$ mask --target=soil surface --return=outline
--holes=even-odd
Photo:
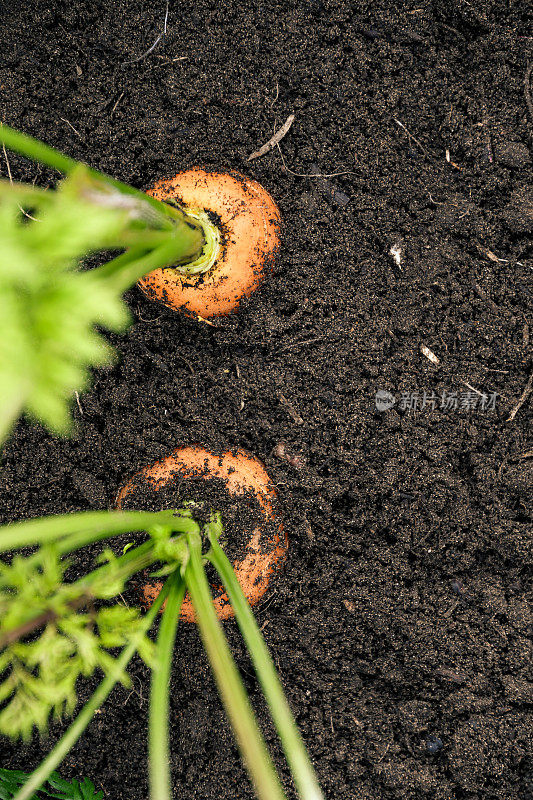
[[[533,58],[531,7],[527,0],[419,0],[357,3],[311,0],[296,3],[206,2],[170,5],[166,35],[145,55],[164,28],[165,2],[4,2],[0,22],[0,118],[141,189],[190,165],[239,169],[264,184],[279,205],[284,223],[282,249],[273,275],[235,315],[207,327],[149,301],[135,288],[127,296],[134,323],[126,336],[112,338],[120,355],[115,368],[95,374],[94,387],[73,406],[78,434],[58,441],[36,425],[20,422],[2,458],[2,515],[5,521],[56,512],[109,508],[123,480],[181,445],[199,443],[211,449],[245,448],[263,461],[277,489],[290,542],[289,558],[256,612],[328,800],[527,800],[532,797],[531,656],[530,566],[532,476],[531,394],[517,407],[532,375],[533,223],[531,176],[533,105],[525,77]],[[172,771],[176,798],[252,798],[194,625],[179,630],[171,699]],[[136,660],[131,689],[117,688],[62,767],[64,776],[88,775],[112,800],[147,798],[146,741],[149,672]],[[282,775],[288,776],[236,625],[224,625]],[[48,739],[22,748],[1,742],[2,765],[28,769],[36,764],[64,729],[55,723]],[[12,176],[48,187],[58,176],[10,154]],[[278,149],[247,164],[247,160],[293,112],[296,120]],[[80,698],[87,698],[95,682],[80,685]]]

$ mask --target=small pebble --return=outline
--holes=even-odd
[[[529,151],[526,145],[520,142],[514,142],[510,141],[499,145],[495,149],[496,160],[504,166],[513,169],[519,169],[530,166],[531,162]]]
[[[463,582],[459,579],[454,579],[450,584],[453,592],[458,595],[462,595],[466,592],[466,588]]]
[[[431,755],[437,754],[441,750],[443,746],[442,740],[438,737],[434,736],[431,736],[426,739],[426,748],[427,752]]]
[[[281,441],[273,448],[273,455],[281,460],[286,460],[290,465],[296,469],[302,469],[305,465],[305,459],[301,455],[292,453],[288,451],[285,442]]]
[[[508,204],[504,209],[502,213],[503,220],[507,226],[513,233],[522,234],[533,234],[533,194],[530,190],[520,189],[513,193]]]

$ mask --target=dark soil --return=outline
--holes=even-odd
[[[348,3],[314,0],[291,3],[171,3],[166,40],[141,59],[163,28],[165,2],[4,2],[1,24],[1,119],[141,188],[191,165],[236,168],[259,180],[278,202],[284,222],[283,245],[274,275],[235,315],[209,328],[148,301],[134,288],[127,297],[135,322],[126,336],[114,340],[121,357],[114,369],[96,374],[93,388],[74,407],[79,432],[70,440],[57,440],[32,424],[20,423],[3,457],[2,508],[6,521],[53,512],[108,508],[125,478],[180,445],[199,442],[209,448],[243,447],[263,460],[277,487],[291,544],[287,564],[257,614],[329,800],[525,800],[532,797],[531,727],[527,715],[532,701],[530,584],[532,476],[531,395],[508,421],[532,374],[532,117],[523,82],[533,55],[531,7],[527,0],[426,0]],[[181,627],[172,684],[172,767],[176,798],[252,798],[193,625]],[[65,775],[87,774],[113,800],[146,798],[147,670],[136,661],[131,689],[118,688],[62,768]],[[280,752],[234,623],[225,628],[279,764]],[[19,749],[2,743],[5,766],[32,768],[63,730],[54,724],[49,740]],[[277,150],[247,164],[247,156],[270,138],[291,112],[297,118],[281,145],[287,171]],[[13,176],[51,186],[57,176],[11,155]],[[94,684],[88,681],[79,690],[85,698]],[[318,172],[335,178],[300,177]]]

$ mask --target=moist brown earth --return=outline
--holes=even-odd
[[[59,441],[37,426],[21,421],[2,457],[2,515],[5,521],[55,512],[109,508],[124,479],[181,445],[200,443],[210,449],[244,448],[263,460],[277,489],[291,544],[287,563],[256,612],[328,800],[526,800],[532,797],[530,572],[532,475],[531,394],[516,411],[532,372],[532,102],[525,78],[533,61],[532,9],[528,2],[433,0],[346,3],[327,1],[170,4],[166,36],[144,57],[164,27],[165,2],[66,3],[5,1],[0,22],[1,119],[141,189],[192,165],[240,170],[261,182],[278,202],[284,222],[282,248],[273,276],[232,316],[207,327],[150,302],[135,288],[126,296],[134,321],[128,335],[112,338],[120,355],[115,368],[95,374],[93,388],[74,405],[77,434]],[[176,798],[253,797],[215,690],[196,630],[191,624],[179,630],[171,698],[172,772]],[[61,769],[65,776],[87,775],[113,800],[146,798],[147,669],[136,660],[131,689],[117,688]],[[282,756],[235,625],[225,629],[278,765]],[[55,723],[48,739],[20,747],[1,742],[2,765],[25,769],[34,767],[64,729]],[[10,154],[12,176],[49,187],[58,176]],[[246,163],[292,112],[296,120],[277,151]],[[79,688],[83,700],[96,684],[87,680]]]

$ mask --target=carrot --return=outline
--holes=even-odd
[[[253,492],[263,513],[265,525],[256,527],[251,533],[247,543],[244,558],[233,565],[236,576],[250,605],[255,605],[267,590],[271,576],[284,559],[288,548],[288,540],[282,524],[276,518],[273,507],[276,493],[263,466],[260,461],[242,450],[217,456],[198,445],[176,449],[170,456],[144,469],[128,481],[119,491],[116,503],[118,508],[135,488],[137,478],[141,477],[146,480],[158,491],[177,475],[186,479],[192,477],[224,479],[229,495],[238,496],[247,491]],[[226,593],[220,587],[216,587],[218,594],[213,601],[218,616],[222,621],[234,615]],[[144,586],[142,591],[144,603],[151,606],[164,584],[156,582]],[[182,605],[181,618],[189,623],[195,620],[194,609],[187,595]],[[269,536],[267,530],[269,521],[274,523],[274,533]]]
[[[201,257],[194,263],[154,270],[139,281],[139,286],[148,297],[160,301],[168,307],[207,319],[228,314],[237,308],[242,298],[248,296],[259,286],[272,264],[279,245],[280,216],[278,208],[268,193],[258,183],[235,172],[230,173],[206,172],[198,167],[181,173],[171,179],[159,181],[148,193],[159,200],[179,204],[189,214],[202,222],[207,242]]]

